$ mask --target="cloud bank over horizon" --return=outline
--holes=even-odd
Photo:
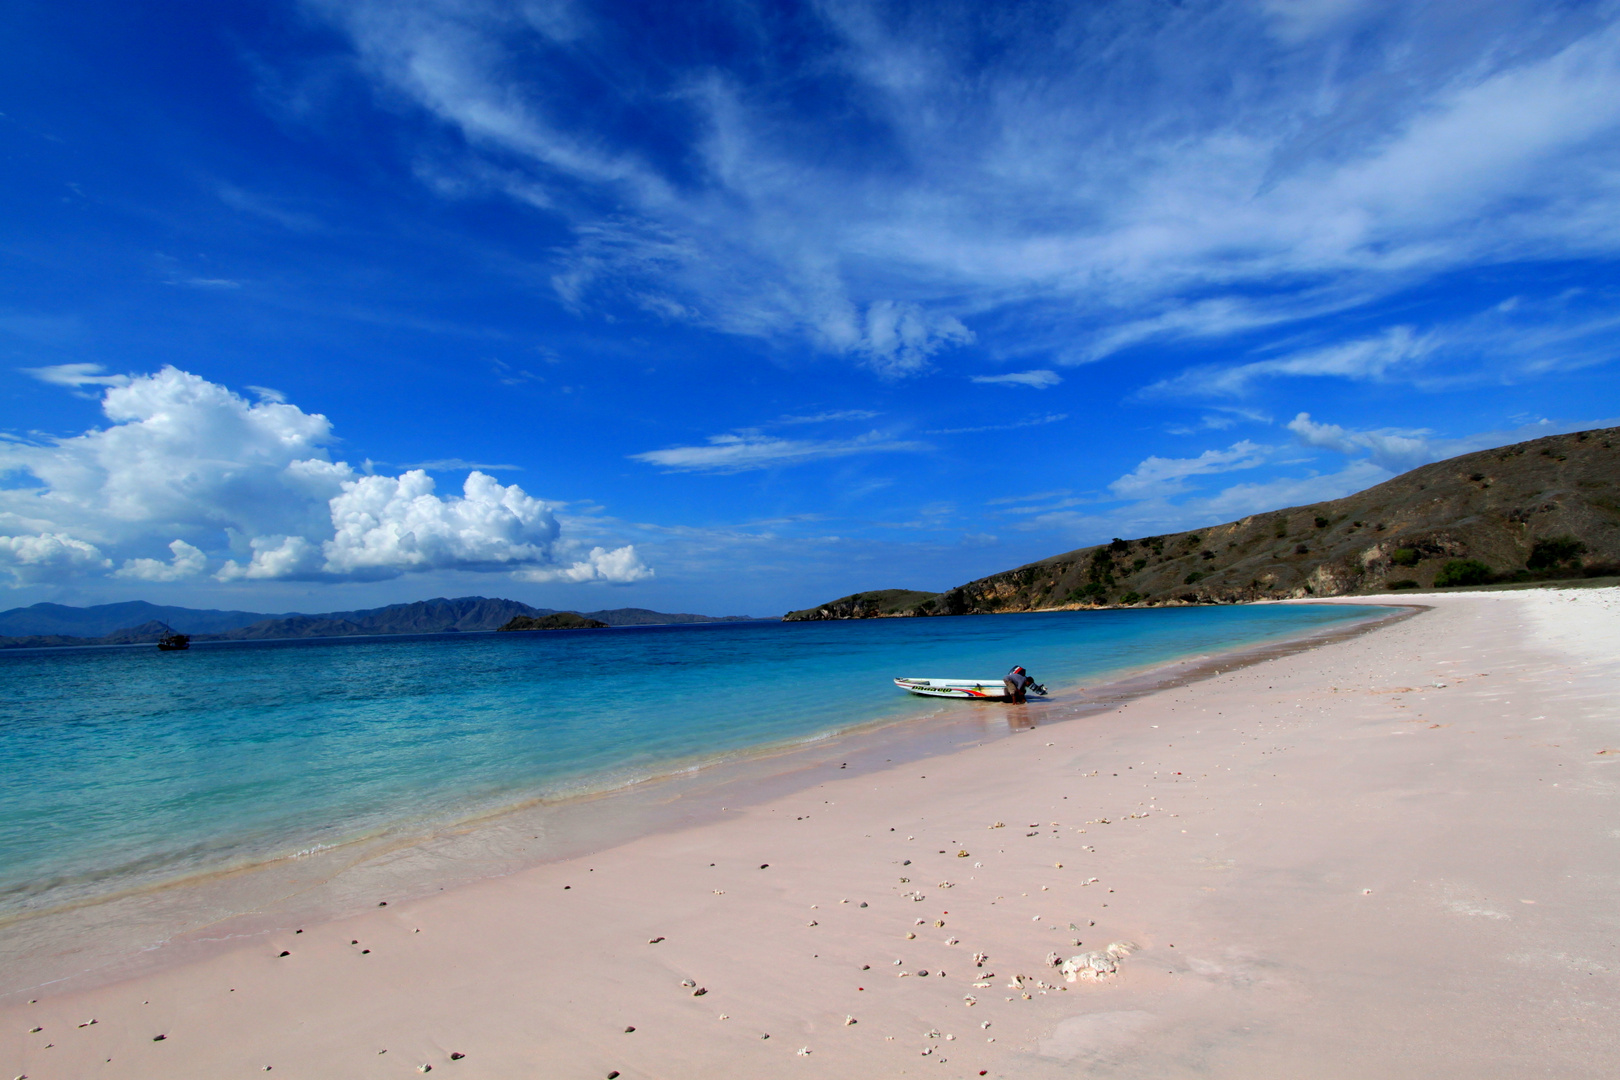
[[[0,442],[0,472],[26,477],[32,484],[0,488],[0,566],[16,584],[37,584],[102,574],[150,582],[172,582],[211,574],[217,580],[379,580],[432,570],[506,571],[523,575],[519,580],[628,583],[652,576],[631,546],[583,551],[577,541],[564,538],[553,506],[473,469],[459,495],[439,496],[433,479],[419,468],[394,476],[361,474],[326,449],[336,440],[327,417],[266,396],[252,403],[224,387],[168,365],[151,375],[103,376],[91,365],[31,370],[42,382],[69,386],[98,385],[108,426],[44,443]],[[166,539],[170,557],[115,557],[117,552],[146,549]]]

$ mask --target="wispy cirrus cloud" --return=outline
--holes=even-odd
[[[1267,462],[1272,448],[1243,440],[1223,450],[1209,450],[1193,458],[1166,458],[1155,455],[1145,459],[1133,470],[1109,484],[1109,489],[1116,497],[1124,499],[1142,499],[1176,494],[1186,490],[1188,478],[1257,467]]]
[[[104,365],[93,363],[67,363],[58,365],[20,369],[25,373],[45,383],[73,388],[85,386],[121,386],[128,383],[130,376],[118,374],[106,374]]]
[[[1047,414],[999,424],[945,429],[934,429],[923,432],[924,434],[941,436],[950,435],[973,434],[1014,430],[1061,422],[1068,419],[1068,414]]]
[[[916,452],[932,449],[927,443],[895,438],[874,432],[852,438],[823,440],[787,439],[755,432],[710,435],[705,444],[675,447],[629,455],[631,459],[654,465],[669,471],[698,471],[728,473],[803,464],[820,460],[875,453]]]
[[[971,381],[978,384],[1023,386],[1034,389],[1047,389],[1061,383],[1063,378],[1054,371],[1041,369],[1028,371],[985,376],[972,376]]]
[[[1404,325],[1374,336],[1294,353],[1283,357],[1227,366],[1198,367],[1151,385],[1140,392],[1143,397],[1241,397],[1260,381],[1279,378],[1337,377],[1358,380],[1381,379],[1394,368],[1420,363],[1433,349],[1433,341]]]
[[[882,414],[875,411],[862,409],[830,411],[805,415],[784,415],[771,422],[771,426],[792,426],[847,421],[860,421],[874,419]]]
[[[1036,3],[1000,10],[840,2],[791,13],[743,4],[683,11],[707,32],[641,10],[636,17],[656,61],[620,47],[615,12],[534,0],[304,0],[347,37],[358,69],[390,104],[409,103],[454,137],[424,143],[421,176],[447,198],[494,193],[551,216],[571,239],[542,253],[558,295],[580,310],[624,304],[742,336],[802,340],[896,378],[927,369],[939,353],[974,341],[972,322],[1022,304],[1068,362],[1090,361],[1150,340],[1223,336],[1341,310],[1462,268],[1502,261],[1620,255],[1620,27],[1612,10],[1499,0],[1489,7],[1219,2],[1186,6]],[[1229,394],[1277,369],[1254,369],[1211,391]],[[662,142],[633,138],[630,131],[660,130]]]
[[[444,458],[414,463],[403,467],[410,469],[419,469],[439,472],[476,470],[485,472],[502,471],[522,471],[522,467],[510,464],[495,464],[472,461],[460,458]]]

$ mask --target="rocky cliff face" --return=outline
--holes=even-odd
[[[1221,603],[1432,587],[1454,582],[1460,565],[1469,580],[1554,578],[1620,571],[1620,427],[1539,439],[1426,465],[1359,493],[1341,499],[1255,515],[1205,529],[1126,540],[1080,549],[964,584],[906,612],[915,616],[1098,606]]]

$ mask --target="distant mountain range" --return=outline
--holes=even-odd
[[[452,598],[442,598],[370,609],[312,614],[292,613],[276,614],[196,609],[156,605],[140,601],[82,607],[45,603],[0,612],[0,648],[121,644],[155,642],[165,631],[164,623],[196,640],[259,640],[314,637],[492,631],[519,617],[538,619],[560,613],[555,609],[536,608],[513,600],[479,597]],[[682,613],[664,613],[642,608],[621,608],[574,614],[611,626],[624,626],[749,621],[747,616],[714,617]]]
[[[1132,539],[1078,549],[936,593],[891,589],[859,593],[784,616],[787,621],[960,614],[1105,606],[1225,603],[1620,574],[1620,427],[1543,438],[1432,463],[1345,498],[1268,512],[1203,529]]]

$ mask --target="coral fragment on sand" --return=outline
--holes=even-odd
[[[1080,980],[1095,981],[1104,979],[1116,973],[1122,959],[1137,950],[1137,946],[1128,942],[1113,942],[1101,951],[1087,952],[1073,956],[1061,962],[1060,969],[1068,982],[1073,983]]]

